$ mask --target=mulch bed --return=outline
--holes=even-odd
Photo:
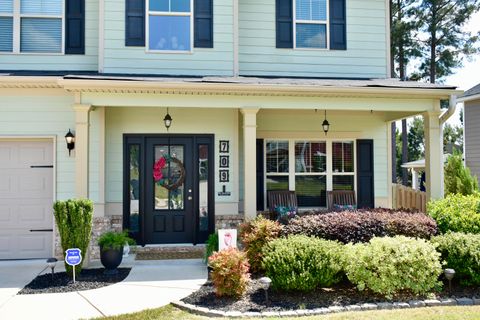
[[[198,290],[182,300],[183,302],[201,307],[223,311],[256,312],[277,311],[324,308],[332,306],[341,306],[366,303],[371,303],[386,302],[387,300],[383,297],[367,291],[360,292],[352,285],[346,281],[338,284],[333,288],[320,288],[308,293],[296,292],[285,292],[269,290],[269,305],[265,304],[265,292],[261,288],[257,279],[251,279],[247,292],[241,299],[225,298],[220,298],[216,296],[213,286],[210,281]],[[392,301],[406,302],[413,300],[430,298],[471,297],[475,296],[480,297],[480,288],[476,287],[462,287],[452,281],[452,290],[451,295],[448,291],[448,283],[444,285],[445,290],[441,292],[437,292],[428,297],[424,296],[417,296],[407,293],[398,294]]]
[[[128,275],[131,269],[132,268],[118,268],[118,273],[114,275],[105,275],[103,267],[99,269],[83,269],[80,274],[76,277],[76,281],[74,284],[72,277],[67,275],[66,272],[55,273],[53,277],[50,273],[39,275],[23,288],[18,294],[28,294],[51,293],[61,293],[94,289],[99,288],[123,281]]]

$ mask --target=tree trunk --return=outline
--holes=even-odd
[[[391,125],[391,136],[392,142],[391,147],[392,167],[392,183],[397,183],[397,166],[396,141],[396,123],[394,120]]]
[[[402,164],[408,162],[408,146],[407,125],[407,120],[403,118],[402,123]],[[408,185],[408,172],[406,168],[402,168],[402,184],[406,186]]]
[[[430,53],[430,83],[435,83],[436,81],[436,29],[438,21],[437,20],[436,13],[437,15],[436,5],[432,4],[432,11],[431,24],[432,22],[431,28],[431,32]]]
[[[390,33],[390,77],[393,78],[395,74],[395,58],[393,54],[393,35],[391,31]],[[390,0],[389,3],[389,7],[390,27],[390,31],[392,30],[393,26],[393,10],[392,8],[393,4],[393,0]]]

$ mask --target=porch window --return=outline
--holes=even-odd
[[[293,24],[295,37],[294,38],[295,43],[294,47],[299,48],[305,48],[326,49],[328,45],[327,37],[328,33],[328,0],[295,0],[294,10],[295,23]]]
[[[265,142],[265,183],[266,191],[277,190],[295,190],[299,207],[308,208],[327,207],[326,190],[355,190],[355,143],[351,140],[345,141],[327,140],[323,141],[271,140]]]
[[[193,23],[192,4],[192,0],[149,0],[147,10],[148,14],[147,27],[148,50],[155,51],[161,51],[186,52],[191,51],[192,45],[192,29]]]

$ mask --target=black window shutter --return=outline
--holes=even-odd
[[[85,0],[65,0],[65,54],[85,54]]]
[[[194,47],[201,48],[213,48],[213,0],[194,0]]]
[[[368,139],[364,140],[357,140],[357,202],[358,208],[374,208],[374,197],[375,199],[374,190],[374,147],[373,140]]]
[[[125,46],[145,46],[145,0],[126,0],[125,17]]]
[[[293,48],[293,0],[276,0],[276,48]]]
[[[256,139],[256,176],[257,198],[257,211],[264,211],[264,155],[263,151],[264,141],[263,139]]]
[[[335,50],[347,50],[346,39],[346,0],[330,0],[330,49]]]

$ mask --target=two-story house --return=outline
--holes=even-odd
[[[95,233],[121,221],[140,244],[201,243],[219,225],[253,217],[266,207],[266,195],[268,190],[291,190],[296,192],[300,209],[327,207],[326,190],[355,190],[359,207],[392,207],[391,174],[392,163],[390,125],[392,121],[419,114],[425,117],[427,189],[429,198],[443,197],[441,126],[452,110],[442,115],[439,102],[459,93],[451,86],[404,82],[390,79],[389,24],[389,0],[0,0],[0,202],[0,258],[27,258],[51,256],[55,241],[52,200],[79,197],[94,200]]]

